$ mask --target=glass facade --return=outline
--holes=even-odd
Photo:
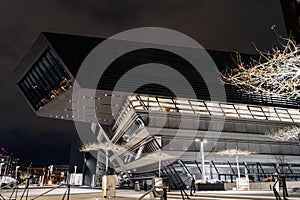
[[[18,85],[21,89],[24,94],[35,110],[39,109],[57,97],[61,93],[69,89],[72,85],[73,81],[58,60],[52,51],[48,47],[42,54],[35,63],[30,69],[22,78],[18,83]]]
[[[128,142],[133,138],[134,138],[139,131],[144,127],[144,125],[143,121],[139,118],[137,118],[129,127],[129,128],[124,131],[123,140],[124,138],[126,144]]]

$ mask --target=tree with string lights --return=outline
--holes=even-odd
[[[274,47],[271,51],[265,52],[261,51],[254,45],[256,50],[259,54],[259,59],[257,60],[252,59],[250,63],[246,64],[243,62],[239,53],[236,56],[236,61],[237,67],[233,69],[227,67],[221,75],[225,84],[233,85],[240,90],[250,94],[259,94],[268,97],[285,97],[289,99],[294,99],[300,97],[300,47],[293,39],[281,37],[275,30],[275,26],[271,26],[279,39],[280,47]]]
[[[277,140],[284,141],[298,141],[300,146],[300,128],[297,126],[288,126],[290,127],[286,127],[273,131],[275,130],[271,130],[267,131],[265,135]]]

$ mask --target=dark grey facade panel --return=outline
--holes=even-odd
[[[68,69],[75,78],[81,64],[86,57],[94,47],[104,40],[103,38],[90,37],[74,35],[54,33],[47,32],[43,32],[43,34],[47,39],[50,44],[55,50],[58,55],[60,58],[68,68]]]

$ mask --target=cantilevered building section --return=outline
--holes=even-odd
[[[236,162],[234,158],[219,155],[215,152],[227,149],[242,149],[252,151],[256,154],[240,157],[241,175],[248,174],[253,181],[261,181],[275,173],[280,173],[282,168],[288,169],[287,177],[292,180],[300,177],[300,149],[298,141],[278,141],[265,136],[266,131],[273,130],[300,123],[299,100],[269,97],[245,93],[227,85],[225,86],[226,100],[222,101],[211,100],[207,86],[200,74],[196,73],[195,68],[185,59],[173,53],[158,48],[151,48],[135,50],[123,55],[110,64],[100,80],[95,95],[91,95],[94,89],[80,83],[81,89],[77,96],[76,103],[72,97],[72,91],[80,65],[91,50],[105,39],[52,33],[42,33],[19,65],[15,71],[16,80],[20,89],[35,113],[39,116],[90,123],[91,130],[94,134],[94,140],[88,142],[110,142],[121,147],[119,151],[109,150],[110,167],[119,172],[124,171],[128,172],[131,179],[159,176],[158,167],[160,160],[162,165],[160,175],[168,179],[173,187],[179,186],[188,174],[196,175],[196,178],[201,178],[200,142],[196,142],[205,138],[208,142],[204,144],[205,160],[205,173],[210,179],[233,180],[237,177]],[[137,88],[133,94],[124,87],[124,91],[114,91],[115,86],[119,79],[131,69],[141,64],[158,63],[166,65],[176,70],[186,78],[194,89],[196,97],[192,97],[182,89],[181,96],[176,96],[167,88],[157,84],[150,84]],[[221,72],[227,66],[236,67],[232,58],[233,53],[207,50]],[[97,155],[96,171],[90,172],[99,178],[104,174],[105,153],[100,149]],[[142,77],[132,77],[125,82],[129,89],[140,78],[152,80],[147,74]],[[175,84],[179,91],[183,87],[168,75],[163,75],[164,81]],[[167,156],[157,159],[152,157],[159,152],[165,152]],[[245,62],[255,55],[242,55]],[[194,51],[186,47],[175,47],[185,51]],[[95,106],[95,116],[91,110],[91,101]],[[130,41],[116,41],[116,44],[130,43]],[[216,88],[223,87],[220,79]],[[220,127],[224,119],[224,128]],[[218,134],[221,128],[223,133]],[[78,109],[73,105],[78,104]],[[116,51],[119,45],[115,45]]]

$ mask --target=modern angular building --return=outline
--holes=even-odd
[[[233,182],[238,175],[237,161],[240,167],[241,176],[248,176],[251,181],[258,182],[271,179],[274,174],[285,174],[288,180],[296,180],[300,178],[300,147],[298,141],[279,141],[266,136],[265,132],[300,124],[299,99],[291,99],[279,97],[267,97],[246,93],[228,85],[223,86],[221,81],[216,80],[215,88],[224,87],[226,97],[221,96],[211,99],[208,87],[203,78],[186,59],[169,51],[163,50],[159,44],[156,48],[143,48],[129,52],[115,59],[109,66],[105,66],[105,70],[96,89],[75,79],[82,63],[86,57],[97,45],[102,43],[106,39],[54,33],[43,32],[38,38],[15,70],[14,75],[18,85],[32,109],[38,116],[66,120],[73,120],[89,126],[89,138],[82,143],[95,142],[110,143],[119,147],[119,150],[108,150],[109,166],[118,173],[124,172],[132,180],[142,180],[160,176],[169,181],[172,187],[176,188],[190,175],[195,175],[197,179],[203,178]],[[140,77],[131,77],[123,80],[123,91],[115,91],[115,87],[120,79],[128,72],[138,66],[153,63],[165,65],[177,71],[185,77],[195,92],[195,96],[191,96],[176,80],[167,74],[159,74],[155,77],[145,74]],[[84,158],[75,158],[79,147],[75,145],[74,156],[71,160],[71,164],[78,166],[85,174],[85,184],[91,184],[93,178],[97,183],[105,172],[105,151],[101,150],[97,151],[95,158],[90,153],[86,153]],[[235,68],[234,53],[211,50],[206,50],[220,71],[228,67]],[[140,78],[150,81],[158,77],[169,84],[173,84],[180,92],[180,96],[176,95],[168,88],[155,82],[135,88],[134,93],[130,90]],[[227,149],[239,149],[251,151],[253,154],[245,156],[239,154],[239,161],[232,157],[215,153]],[[118,52],[119,45],[126,43],[135,43],[132,41],[115,41],[114,50]],[[81,87],[74,101],[73,90],[75,82]],[[243,54],[242,59],[246,62],[257,56]],[[188,51],[193,56],[193,49],[175,46],[182,51]],[[204,155],[200,155],[201,148]]]
[[[89,101],[95,101],[96,109],[96,116],[91,116],[89,108],[80,109],[78,113],[74,112],[72,105],[72,87],[76,79],[76,74],[84,58],[97,44],[101,43],[104,39],[52,33],[42,33],[17,68],[15,74],[18,85],[37,116],[79,121],[90,124],[90,129],[94,134],[94,141],[110,140],[114,144],[126,147],[117,153],[110,155],[111,166],[118,172],[126,169],[132,179],[158,175],[158,159],[142,159],[147,155],[161,150],[171,155],[182,155],[172,160],[162,158],[162,166],[161,175],[168,177],[175,187],[183,180],[185,175],[189,173],[194,174],[197,178],[201,178],[200,143],[195,140],[204,138],[208,141],[204,146],[206,175],[211,179],[234,180],[237,175],[235,158],[219,155],[214,152],[230,148],[236,148],[255,151],[254,155],[240,156],[241,174],[247,173],[255,181],[261,181],[279,171],[282,164],[289,169],[288,176],[291,180],[299,177],[300,170],[299,143],[289,141],[283,142],[272,139],[264,135],[266,131],[300,123],[299,103],[297,99],[268,98],[257,95],[248,95],[229,86],[225,86],[227,102],[211,101],[207,87],[201,76],[197,76],[188,62],[173,53],[157,49],[143,49],[132,52],[118,58],[110,65],[102,77],[98,86],[95,97],[88,96],[89,88],[83,88],[80,101],[82,105]],[[121,76],[134,67],[146,63],[159,63],[171,66],[185,75],[195,90],[197,98],[193,100],[182,91],[182,96],[177,97],[169,90],[161,85],[153,84],[146,85],[137,89],[134,94],[126,95],[128,91],[122,91],[118,97],[112,93],[115,85]],[[235,66],[230,52],[209,51],[208,52],[220,70],[227,66]],[[94,174],[100,176],[104,173],[104,153],[99,151],[97,162],[93,161],[85,170],[91,170],[89,178]],[[224,118],[224,126],[219,137],[217,133],[220,129],[219,125]],[[112,115],[111,107],[117,108],[117,116]],[[132,80],[127,80],[127,84],[135,84],[134,76]],[[173,82],[172,78],[166,77],[166,81]],[[244,59],[249,59],[250,55],[243,55]],[[176,134],[179,128],[184,134]]]

